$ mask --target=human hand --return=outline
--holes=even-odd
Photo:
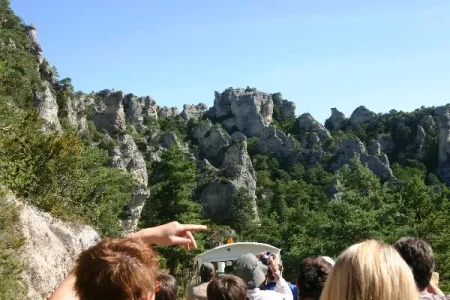
[[[190,251],[191,248],[197,248],[197,244],[194,237],[193,238],[192,232],[196,232],[205,230],[208,228],[203,225],[185,224],[181,224],[177,221],[173,222],[162,225],[156,227],[148,228],[141,230],[129,236],[130,238],[135,239],[140,239],[145,242],[151,244],[155,244],[163,246],[183,245],[186,251]]]
[[[276,281],[278,281],[281,277],[281,273],[279,269],[279,263],[276,254],[271,254],[268,260],[269,264],[269,269],[270,269],[275,280]]]

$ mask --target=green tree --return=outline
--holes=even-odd
[[[151,198],[145,205],[141,218],[141,226],[148,227],[158,225],[176,220],[182,223],[202,223],[201,214],[201,206],[192,199],[192,192],[195,185],[196,173],[196,167],[193,161],[176,145],[172,145],[168,150],[163,153],[159,162],[153,163],[151,176],[154,180],[153,191]],[[191,267],[193,257],[203,249],[203,236],[198,234],[199,250],[186,253],[178,247],[158,248],[159,253],[162,255],[165,266],[170,270],[171,274],[175,275],[180,282],[186,282],[187,278],[183,278],[183,270]]]
[[[228,214],[228,219],[225,223],[235,229],[238,234],[241,235],[248,231],[256,225],[255,218],[255,212],[253,206],[254,199],[250,196],[245,188],[241,188],[233,195],[232,200]]]

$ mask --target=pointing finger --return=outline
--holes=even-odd
[[[180,228],[182,232],[183,231],[192,231],[194,232],[203,231],[207,229],[207,226],[203,225],[187,224],[182,224]]]

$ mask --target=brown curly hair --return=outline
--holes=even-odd
[[[81,253],[76,261],[74,273],[76,278],[75,285],[75,290],[80,300],[140,300],[154,293],[159,267],[159,265],[156,253],[147,245],[142,242],[129,239],[107,238],[96,245],[88,249]]]

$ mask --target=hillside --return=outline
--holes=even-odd
[[[378,114],[360,106],[348,118],[334,107],[326,124],[319,123],[308,112],[296,117],[296,104],[283,98],[281,93],[265,93],[254,88],[230,88],[214,93],[214,104],[210,109],[204,104],[184,105],[183,110],[165,107],[149,96],[138,96],[120,91],[104,90],[94,93],[74,91],[70,78],[59,78],[56,68],[46,61],[36,37],[36,26],[27,26],[11,11],[8,1],[0,1],[0,186],[2,190],[0,217],[0,251],[5,258],[0,261],[0,299],[17,299],[20,291],[27,292],[19,282],[34,263],[27,258],[31,256],[27,241],[10,228],[24,227],[17,216],[22,212],[3,196],[11,192],[23,202],[34,206],[65,222],[89,225],[103,236],[120,235],[143,226],[152,226],[166,221],[201,222],[210,225],[211,231],[199,237],[200,250],[187,254],[172,248],[160,250],[164,264],[180,278],[196,253],[224,242],[230,234],[237,240],[267,242],[283,249],[287,277],[291,278],[300,259],[306,256],[323,254],[335,256],[352,243],[371,237],[391,242],[406,234],[424,237],[435,248],[442,286],[450,291],[450,189],[450,106],[422,107],[410,113],[393,110],[386,114]],[[49,293],[53,287],[47,286],[36,293]]]

